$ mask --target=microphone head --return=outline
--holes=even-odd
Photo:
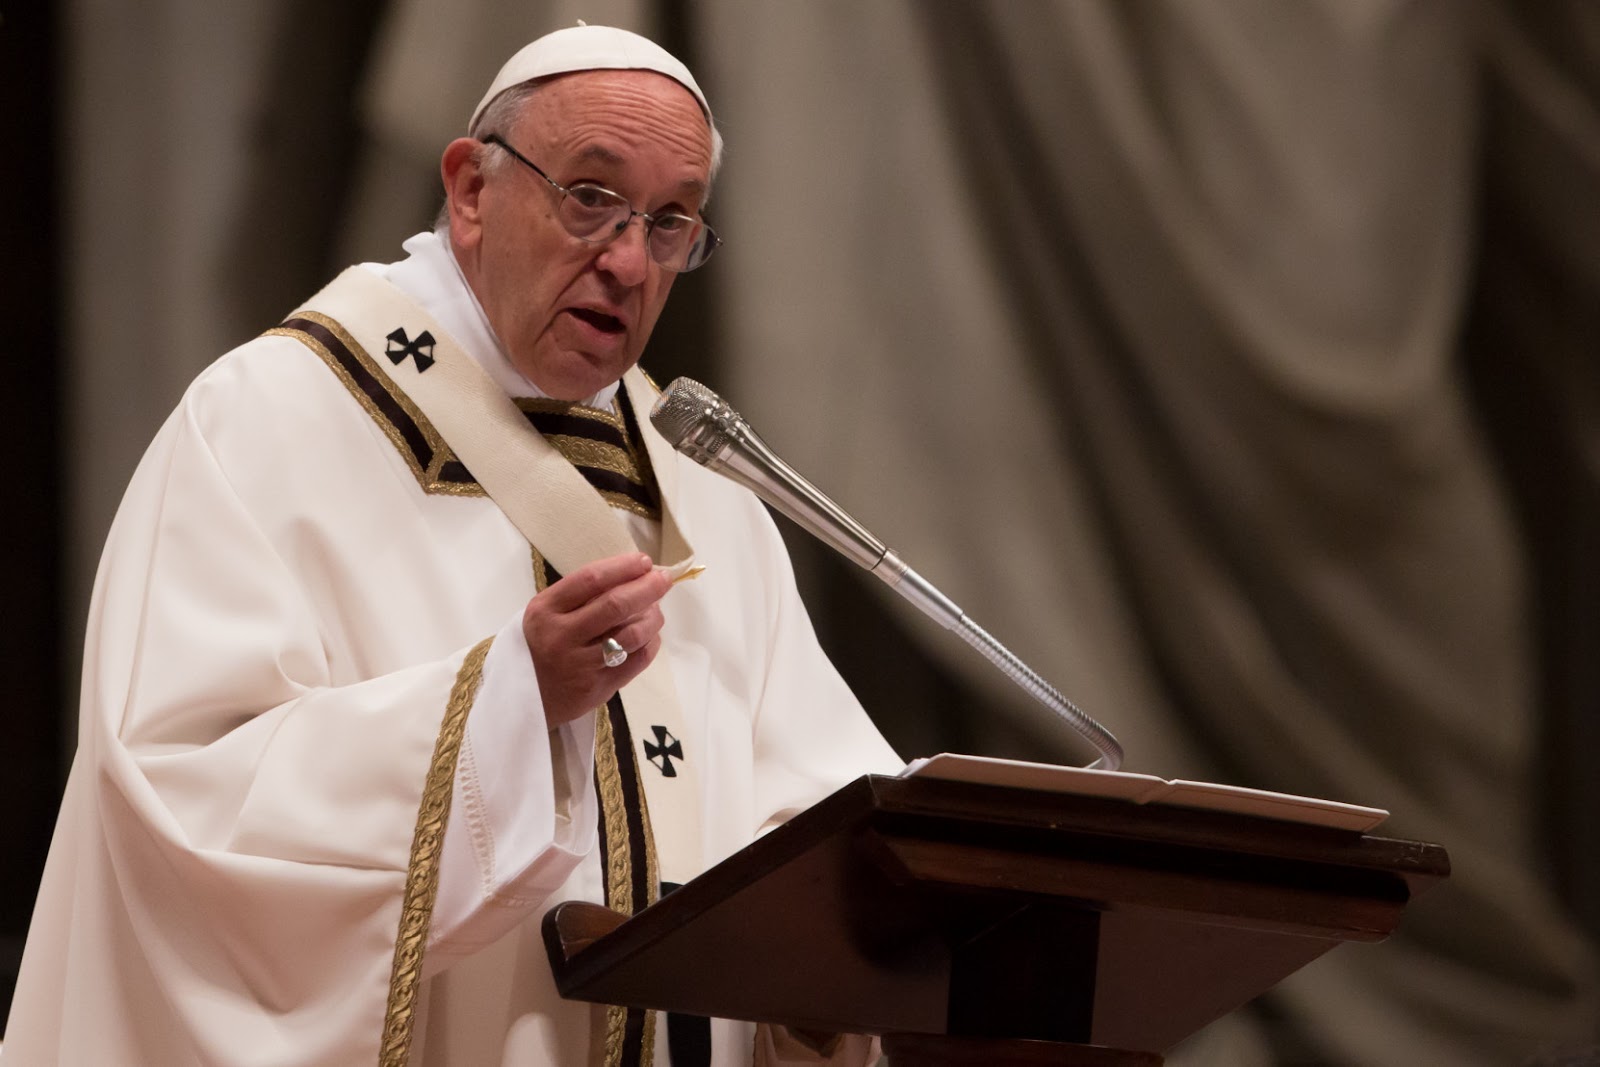
[[[679,377],[668,385],[652,407],[650,420],[655,429],[675,448],[681,448],[683,442],[690,434],[709,423],[714,427],[718,415],[725,411],[732,415],[731,409],[710,389],[698,382],[686,377]]]

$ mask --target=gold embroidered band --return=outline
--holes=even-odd
[[[293,337],[313,349],[390,440],[426,494],[484,495],[484,490],[421,411],[335,319],[304,310],[265,335]],[[611,506],[652,519],[660,519],[659,496],[640,434],[627,403],[618,403],[623,414],[567,402],[519,397],[515,402],[526,418],[575,468]]]
[[[451,691],[424,786],[407,872],[398,937],[396,941],[384,1027],[380,1049],[380,1067],[403,1067],[408,1061],[424,952],[438,889],[440,853],[453,795],[455,771],[468,715],[482,680],[483,664],[493,639],[488,637],[472,648],[464,659]]]
[[[621,414],[572,403],[543,399],[520,399],[515,402],[533,427],[574,466],[612,506],[654,519],[660,519],[658,495],[646,450],[630,409],[620,389],[618,396]]]
[[[369,415],[397,450],[425,493],[484,496],[483,489],[416,405],[373,362],[371,357],[336,320],[309,310],[285,321],[281,326],[265,332],[269,336],[287,336],[302,342],[318,355]]]

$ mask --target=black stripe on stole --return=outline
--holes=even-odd
[[[619,386],[620,401],[618,405],[623,417],[630,448],[637,464],[638,473],[647,506],[660,509],[660,495],[647,449],[631,403],[627,399],[626,386]]]
[[[304,334],[322,347],[348,376],[351,382],[372,405],[374,410],[396,433],[424,477],[430,471],[436,452],[426,433],[394,395],[395,385],[383,376],[372,371],[365,360],[345,342],[344,338],[319,321],[303,317],[293,317],[282,322],[281,329]],[[467,487],[477,483],[463,463],[452,454],[440,464],[439,470],[431,475],[431,481]]]
[[[644,802],[631,736],[620,693],[611,697],[606,706],[623,791],[626,802],[628,850],[632,875],[630,894],[633,914],[641,911],[652,902],[648,874],[650,866],[646,843],[647,836],[642,815]]]
[[[612,493],[626,498],[653,513],[659,511],[655,495],[649,486],[637,484],[625,476],[606,470],[575,463],[574,466],[594,488],[604,493]]]
[[[613,848],[625,848],[629,854],[630,881],[627,890],[630,914],[637,914],[651,903],[649,871],[648,841],[642,815],[644,802],[629,728],[620,695],[616,694],[609,700],[604,710],[610,725],[618,774],[623,792],[626,817],[625,839],[613,842],[602,817],[600,843],[602,869],[609,870],[609,859]],[[643,1063],[643,1041],[646,1013],[644,1009],[630,1008],[627,1013],[621,1062],[630,1065]],[[597,777],[596,788],[601,788]]]
[[[584,438],[624,449],[630,448],[630,444],[625,433],[606,421],[584,414],[582,410],[552,410],[523,408],[523,413],[533,427],[546,436],[558,435]]]
[[[426,470],[431,463],[434,453],[423,432],[385,388],[368,370],[339,336],[318,322],[304,318],[291,318],[283,323],[284,327],[309,334],[324,346],[389,422],[399,433],[419,465]]]

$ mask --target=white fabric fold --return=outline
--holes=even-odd
[[[520,612],[497,635],[484,664],[483,676],[456,768],[455,791],[442,851],[440,885],[423,973],[429,976],[504,935],[554,892],[595,844],[598,808],[592,777],[595,731],[592,714],[552,731],[545,724],[535,676],[523,637]]]

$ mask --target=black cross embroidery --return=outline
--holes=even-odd
[[[681,761],[684,757],[680,742],[670,734],[664,726],[656,725],[651,728],[656,737],[656,742],[644,741],[643,745],[647,759],[659,768],[664,777],[675,777],[678,773],[671,761],[674,757]]]
[[[409,339],[403,328],[397,328],[386,336],[389,343],[385,354],[397,366],[409,356],[414,358],[419,373],[424,372],[432,366],[435,361],[433,354],[435,340],[429,331],[425,330],[413,341]]]

